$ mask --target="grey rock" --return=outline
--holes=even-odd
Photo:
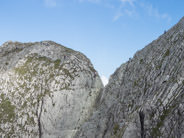
[[[47,41],[32,43],[6,42],[0,49],[0,120],[0,137],[20,137],[67,138],[159,138],[184,138],[184,90],[184,31],[184,17],[176,25],[134,55],[134,57],[127,62],[121,65],[110,78],[108,85],[103,89],[102,83],[97,72],[96,72],[88,59],[82,54],[57,44],[51,41]]]
[[[11,137],[34,138],[38,137],[49,138],[69,138],[73,137],[80,127],[82,123],[86,121],[92,113],[96,104],[96,99],[100,96],[103,86],[99,76],[88,59],[81,53],[65,47],[51,41],[47,41],[32,43],[28,43],[12,42],[10,41],[3,44],[0,48],[0,123],[0,137],[4,138]]]
[[[110,78],[110,81],[103,91],[97,107],[90,118],[85,122],[75,136],[77,138],[158,138],[156,137],[165,138],[184,138],[184,64],[184,17],[176,25],[144,48],[136,53],[133,58],[120,66]],[[143,113],[142,118],[139,112]],[[140,124],[142,120],[143,125]]]

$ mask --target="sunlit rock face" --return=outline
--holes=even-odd
[[[134,57],[124,64],[121,65],[110,78],[110,81],[103,91],[102,96],[98,102],[98,106],[92,116],[85,122],[80,130],[76,133],[76,138],[148,138],[184,138],[184,66],[184,18],[182,18],[179,23],[166,32],[143,49],[137,52]]]
[[[69,138],[73,137],[80,127],[82,123],[86,121],[93,111],[96,104],[96,100],[100,97],[100,92],[103,86],[99,76],[88,59],[81,53],[65,47],[51,41],[47,41],[32,43],[22,43],[9,41],[3,44],[0,48],[0,136],[5,138],[10,137],[34,138],[38,137],[49,138]]]

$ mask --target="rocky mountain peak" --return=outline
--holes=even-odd
[[[179,22],[179,23],[163,33],[159,38],[153,41],[144,48],[135,53],[134,57],[119,67],[111,76],[108,84],[104,89],[98,74],[87,57],[81,53],[65,47],[51,41],[45,41],[32,43],[8,42],[4,43],[0,50],[0,131],[0,137],[39,137],[48,138],[52,137],[71,138],[169,138],[175,137],[180,138],[184,138],[184,69],[184,17]]]
[[[96,105],[96,101],[100,94],[103,87],[102,83],[98,74],[92,65],[89,59],[81,53],[65,47],[52,41],[46,41],[31,43],[24,43],[8,41],[0,47],[0,101],[0,136],[3,137],[42,137],[46,138],[55,137],[72,137],[78,130],[84,121],[87,120]]]
[[[165,138],[176,137],[180,138],[184,137],[184,123],[183,119],[184,107],[183,101],[184,92],[183,94],[184,82],[184,51],[184,17],[178,23],[144,48],[136,53],[133,58],[119,67],[111,77],[109,83],[103,91],[97,110],[86,123],[84,123],[80,131],[76,135],[76,137],[85,138],[85,137],[96,138],[96,137],[103,138],[154,138],[158,137]]]

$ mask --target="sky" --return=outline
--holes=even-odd
[[[122,63],[124,63],[135,54],[135,52],[141,49],[154,40],[175,24],[184,16],[184,12],[183,8],[184,2],[183,0],[0,0],[0,45],[9,40],[24,42],[31,42],[47,40],[51,40],[73,49],[81,52],[89,58],[105,84],[107,83],[110,76]]]

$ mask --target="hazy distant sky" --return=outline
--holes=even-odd
[[[85,54],[91,61],[103,80],[106,80],[115,70],[118,67],[129,59],[138,50],[139,50],[163,33],[163,32],[171,27],[178,22],[181,17],[184,16],[184,0],[0,0],[0,44],[1,44],[8,40],[19,41],[24,42],[33,41],[52,40]]]

